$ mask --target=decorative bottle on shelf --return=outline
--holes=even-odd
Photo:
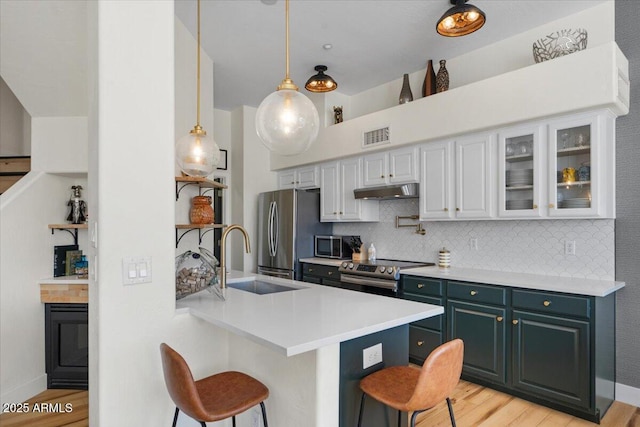
[[[439,60],[440,67],[438,72],[436,76],[436,89],[437,93],[447,91],[449,87],[449,74],[446,68],[446,60]]]
[[[413,97],[410,86],[408,74],[404,74],[403,79],[403,83],[399,98],[399,104],[402,104],[407,103],[413,101]]]
[[[368,251],[368,260],[371,261],[375,261],[376,259],[376,249],[373,244],[372,242],[371,244]]]
[[[211,205],[212,200],[210,196],[194,196],[192,200],[192,205],[190,211],[190,220],[191,224],[213,224],[214,220],[214,211]]]
[[[444,268],[449,268],[451,259],[450,256],[450,251],[443,247],[439,252],[439,258],[438,266]]]
[[[428,63],[422,90],[422,96],[425,97],[436,93],[436,77],[434,69],[432,60],[428,60]]]

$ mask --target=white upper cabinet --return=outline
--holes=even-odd
[[[417,182],[419,178],[418,173],[418,147],[406,147],[384,152],[374,153],[364,156],[363,177],[363,187],[370,187],[413,182]]]
[[[379,221],[379,202],[374,200],[365,200],[355,199],[354,194],[355,189],[362,187],[362,158],[352,158],[334,162],[326,163],[320,166],[321,222],[336,222],[347,221],[351,222],[366,221]]]
[[[420,220],[441,219],[448,219],[454,216],[453,204],[454,197],[453,192],[453,159],[452,152],[453,142],[449,141],[445,142],[436,142],[423,145],[420,149]]]
[[[542,205],[543,181],[545,177],[545,164],[543,160],[546,155],[546,136],[545,127],[541,124],[533,124],[531,125],[508,128],[498,131],[498,216],[506,218],[524,218],[539,217],[546,211]]]
[[[552,217],[602,217],[615,218],[615,119],[609,112],[579,114],[549,122],[548,203],[548,215]]]
[[[313,165],[311,166],[307,166],[281,171],[278,174],[278,189],[300,188],[299,189],[319,188],[319,169],[317,165]]]
[[[493,185],[492,178],[493,148],[495,144],[495,134],[477,134],[464,137],[455,141],[456,208],[456,218],[490,218],[493,214]]]

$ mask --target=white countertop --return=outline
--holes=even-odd
[[[231,288],[225,289],[226,302],[205,290],[176,301],[177,313],[188,312],[201,319],[272,349],[287,356],[291,356],[384,330],[444,313],[443,307],[308,283],[252,274],[233,272],[228,277],[228,283],[254,279],[299,288],[299,290],[260,295]]]
[[[489,270],[462,268],[451,267],[446,268],[430,267],[413,268],[402,270],[400,274],[451,280],[456,280],[539,290],[600,297],[606,296],[624,287],[626,282],[555,276],[539,275],[535,274],[506,272]]]
[[[49,285],[59,285],[82,284],[89,284],[89,279],[87,278],[81,279],[76,276],[62,276],[58,277],[53,277],[41,279],[38,283],[42,285],[44,284]]]
[[[299,262],[306,263],[310,263],[322,265],[332,266],[339,267],[343,261],[349,261],[349,259],[336,259],[316,257],[311,257],[313,258],[309,258],[299,259]]]

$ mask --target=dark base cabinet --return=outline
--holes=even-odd
[[[404,298],[446,306],[443,328],[438,329],[436,324],[415,323],[410,326],[409,339],[409,357],[412,362],[421,364],[433,348],[439,344],[437,337],[443,335],[448,339],[461,338],[465,344],[462,378],[595,422],[599,422],[614,400],[615,370],[615,294],[602,297],[575,295],[456,281],[439,280],[420,277],[402,276],[401,291]],[[424,299],[429,292],[429,300]]]
[[[45,304],[45,328],[47,387],[51,389],[61,388],[87,390],[88,386],[88,304],[52,304]]]

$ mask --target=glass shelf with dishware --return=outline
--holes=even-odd
[[[591,180],[591,138],[592,130],[590,123],[571,127],[561,128],[556,130],[556,198],[556,209],[560,210],[571,209],[590,209],[592,205]]]
[[[501,189],[499,197],[500,206],[499,211],[500,216],[507,217],[539,217],[538,203],[540,192],[540,151],[539,151],[542,132],[539,126],[530,126],[507,129],[500,134],[499,142],[500,168],[500,185]]]

